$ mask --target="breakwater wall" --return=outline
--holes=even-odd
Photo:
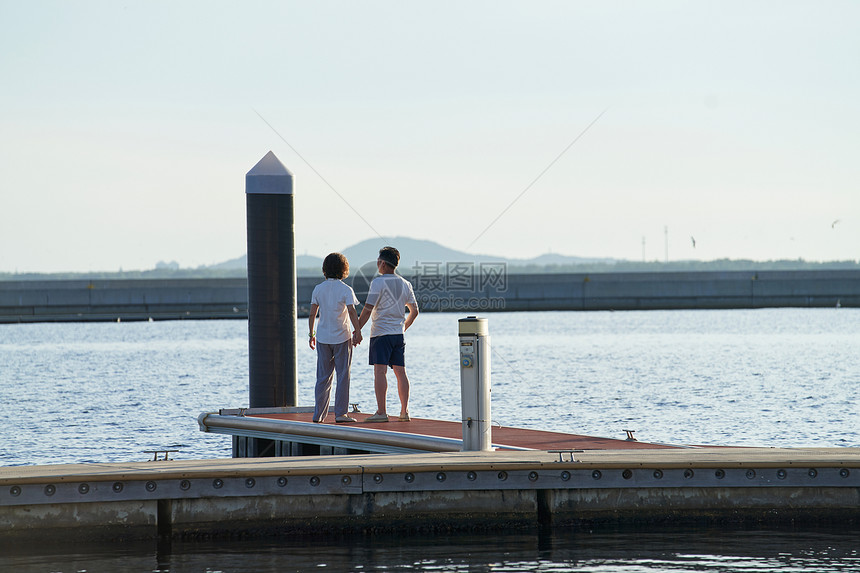
[[[183,279],[179,280],[94,280],[0,281],[0,323],[23,322],[101,321],[221,318],[248,318],[247,279]]]
[[[721,309],[783,307],[860,307],[860,270],[766,271],[632,273],[500,274],[487,277],[411,276],[420,308],[425,311],[475,312],[559,310]],[[0,323],[70,321],[162,320],[225,318],[248,318],[247,279],[92,280],[0,281]],[[321,280],[316,277],[298,277],[299,316],[306,316],[312,289]],[[367,283],[357,280],[353,285],[360,300],[365,300]]]
[[[476,452],[203,460],[0,467],[0,540],[9,543],[30,540],[100,540],[217,537],[309,533],[502,530],[534,528],[656,527],[786,524],[794,525],[835,524],[852,527],[860,517],[860,453],[857,448],[790,449],[768,448],[679,448],[647,451],[627,450]]]

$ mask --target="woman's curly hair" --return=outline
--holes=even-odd
[[[347,259],[342,253],[330,253],[324,260],[322,267],[323,274],[326,278],[343,279],[349,275],[349,264]]]

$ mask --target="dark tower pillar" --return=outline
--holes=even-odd
[[[247,260],[249,315],[249,408],[295,406],[297,402],[297,316],[293,184],[293,176],[270,150],[246,175],[247,239]]]

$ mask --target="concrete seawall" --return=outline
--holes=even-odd
[[[526,274],[495,277],[491,284],[481,285],[481,279],[456,282],[447,277],[412,277],[420,308],[426,311],[482,312],[501,311],[584,310],[720,309],[782,307],[860,307],[860,271],[815,271],[711,272],[560,274]],[[108,280],[0,281],[0,323],[70,321],[92,321],[239,318],[248,319],[247,279],[166,279],[162,280]],[[298,277],[299,316],[306,316],[311,291],[320,279],[313,277]],[[358,297],[363,300],[367,290],[355,285]]]
[[[762,448],[696,448],[667,450],[594,450],[577,453],[575,461],[553,452],[460,452],[396,455],[343,456],[111,463],[0,468],[0,538],[7,542],[26,540],[185,538],[240,535],[435,530],[497,530],[540,527],[655,526],[747,524],[855,524],[860,516],[860,451],[855,448],[794,449]]]
[[[0,282],[0,323],[20,322],[98,321],[221,318],[248,318],[247,279],[184,279],[180,280],[102,280],[8,281]]]
[[[719,309],[785,307],[860,307],[860,271],[779,271],[757,272],[734,271],[727,272],[608,273],[589,274],[533,275],[511,275],[505,290],[497,293],[488,290],[486,295],[504,297],[506,310],[641,310],[664,309]]]

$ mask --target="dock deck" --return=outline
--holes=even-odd
[[[356,419],[356,423],[335,423],[334,415],[330,413],[322,424],[313,424],[311,408],[294,408],[289,412],[267,412],[260,410],[222,410],[220,414],[237,416],[241,413],[246,417],[294,423],[312,424],[305,429],[306,435],[317,433],[321,436],[332,435],[331,429],[336,429],[338,433],[373,433],[389,432],[399,434],[404,438],[418,436],[441,439],[440,444],[450,441],[451,450],[441,448],[437,451],[459,451],[462,444],[462,423],[441,420],[413,418],[408,422],[399,422],[397,416],[389,416],[389,423],[369,423],[365,420],[372,414],[352,411],[349,415]],[[494,425],[492,429],[493,445],[497,450],[519,450],[586,449],[590,450],[619,449],[651,449],[684,447],[679,446],[641,442],[634,440],[608,438]],[[296,427],[293,423],[282,427],[288,432]]]
[[[232,435],[233,457],[333,455],[373,453],[385,454],[462,451],[463,422],[413,418],[408,422],[400,422],[395,415],[386,423],[369,423],[365,421],[370,414],[358,412],[349,413],[358,421],[354,423],[336,424],[331,412],[323,423],[312,423],[313,408],[303,407],[283,408],[223,409],[216,413],[204,413],[197,418],[201,431]],[[691,447],[643,442],[632,439],[617,439],[494,425],[492,429],[492,447],[497,450],[531,450],[654,449]]]
[[[20,538],[146,538],[424,529],[497,529],[543,527],[652,526],[686,523],[858,523],[860,519],[860,448],[645,448],[584,451],[569,455],[537,450],[376,455],[170,461],[11,467],[0,469],[0,537],[8,541]]]
[[[495,451],[457,452],[460,423],[418,419],[408,422],[364,423],[367,414],[355,413],[358,424],[312,423],[308,411],[253,413],[244,410],[200,415],[201,429],[233,434],[233,439],[264,440],[316,447],[317,456],[305,449],[274,457],[9,467],[0,469],[0,539],[25,538],[145,538],[427,529],[453,530],[644,525],[691,523],[855,523],[860,522],[860,448],[818,448],[682,447],[494,426]],[[349,453],[361,448],[386,450],[390,453]]]

